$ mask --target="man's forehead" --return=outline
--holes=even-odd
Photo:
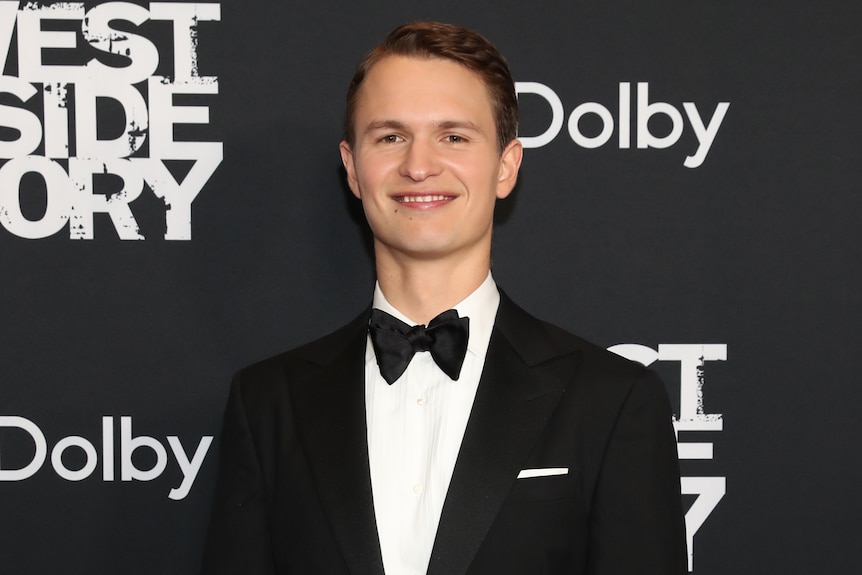
[[[428,104],[442,104],[446,101],[466,103],[477,100],[477,95],[481,94],[481,105],[493,108],[489,90],[482,77],[459,62],[444,58],[388,55],[377,62],[371,67],[357,94],[359,108],[370,101],[365,97],[370,89],[375,92],[370,106],[374,108],[392,103],[403,94],[410,94]],[[438,102],[431,94],[439,95],[442,99]],[[399,104],[410,105],[412,101],[400,101]],[[460,119],[450,118],[454,121]]]

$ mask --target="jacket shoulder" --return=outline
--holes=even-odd
[[[599,371],[625,378],[637,377],[645,370],[644,366],[616,354],[554,324],[537,318],[521,308],[501,292],[501,305],[497,323],[497,327],[510,342],[526,363],[534,365],[561,355],[575,353],[579,355],[581,366],[597,369]]]
[[[334,331],[321,337],[247,366],[241,371],[255,371],[268,368],[272,364],[287,361],[307,361],[318,364],[324,365],[341,352],[348,345],[354,341],[358,334],[365,331],[370,310],[366,309],[348,323]]]
[[[303,371],[326,365],[352,344],[356,343],[365,333],[369,311],[365,309],[361,314],[342,327],[322,337],[294,348],[251,364],[239,370],[234,377],[233,385],[242,388],[245,396],[254,387],[258,392],[265,388],[270,388],[275,383],[286,382],[289,373],[292,377]]]

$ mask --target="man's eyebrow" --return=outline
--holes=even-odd
[[[369,132],[383,130],[405,130],[408,126],[402,122],[395,120],[380,120],[371,122],[364,131]]]
[[[473,131],[481,133],[482,131],[478,125],[470,121],[459,121],[453,120],[451,121],[443,121],[436,124],[437,128],[445,130],[458,129],[464,129]]]
[[[481,128],[473,122],[465,120],[446,120],[435,123],[435,128],[441,130],[450,130],[454,129],[469,130],[481,133]],[[366,128],[364,132],[371,132],[385,130],[394,130],[399,131],[408,129],[408,125],[401,121],[388,119],[390,120],[379,120],[371,122]]]

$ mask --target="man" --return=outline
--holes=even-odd
[[[667,397],[661,382],[649,371],[528,315],[498,290],[489,271],[494,204],[514,189],[523,149],[516,138],[517,110],[513,80],[503,57],[483,37],[457,26],[425,22],[399,27],[361,62],[348,92],[345,139],[339,146],[351,191],[360,199],[373,233],[377,278],[372,307],[342,329],[319,340],[242,370],[234,382],[226,413],[217,493],[203,572],[242,574],[371,574],[406,575],[519,574],[665,575],[685,573],[685,547],[676,452]]]

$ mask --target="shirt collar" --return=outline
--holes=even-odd
[[[500,295],[490,270],[487,276],[480,286],[459,303],[454,306],[460,317],[469,317],[470,321],[469,328],[468,351],[483,359],[486,354],[500,300]],[[412,320],[398,310],[387,301],[377,281],[375,285],[372,307],[390,314],[409,325],[417,325],[416,321]]]

